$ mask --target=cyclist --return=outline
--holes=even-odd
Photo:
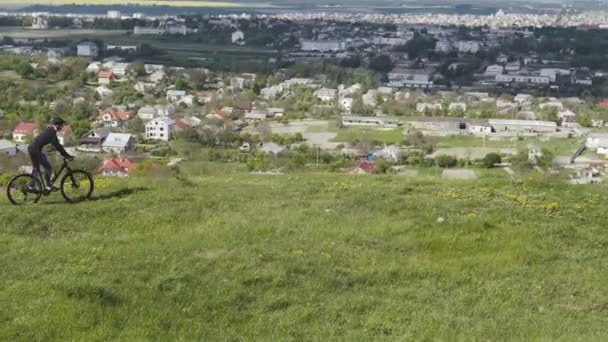
[[[66,122],[60,117],[56,117],[52,119],[51,124],[36,136],[28,147],[28,152],[32,161],[33,171],[33,175],[38,178],[41,173],[40,166],[44,168],[44,173],[46,190],[51,192],[59,190],[52,183],[52,167],[43,151],[43,147],[50,144],[66,159],[73,159],[73,157],[66,152],[64,148],[59,142],[57,136],[57,132],[61,131]]]

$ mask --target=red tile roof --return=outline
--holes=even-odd
[[[35,123],[27,122],[21,122],[17,124],[17,125],[13,132],[13,133],[20,134],[34,134],[37,129],[37,125]]]
[[[57,135],[60,136],[67,136],[71,134],[71,128],[68,124],[67,126],[64,126],[61,131],[57,132]]]
[[[189,129],[193,128],[193,126],[187,123],[181,119],[177,119],[176,118],[175,123],[176,128],[185,129]]]
[[[362,161],[358,163],[356,168],[354,169],[356,170],[360,170],[366,173],[373,173],[375,169],[375,165],[372,163],[368,161]]]
[[[128,121],[130,117],[130,113],[128,111],[120,110],[116,108],[107,108],[103,110],[100,110],[99,115],[99,120],[103,122],[103,117],[105,114],[109,114],[111,118],[111,121]]]
[[[130,172],[137,164],[126,158],[113,158],[104,160],[103,164],[99,169],[99,171],[117,171]]]
[[[113,72],[111,71],[100,71],[98,74],[98,78],[111,78],[113,76]]]

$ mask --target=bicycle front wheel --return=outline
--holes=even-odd
[[[6,191],[9,201],[14,205],[23,205],[34,204],[38,202],[43,193],[42,185],[39,179],[29,174],[23,174],[13,177],[8,183]]]
[[[88,172],[81,170],[73,170],[64,176],[61,181],[61,191],[62,195],[67,202],[74,203],[80,202],[89,199],[93,192],[94,188],[94,181],[92,175]]]

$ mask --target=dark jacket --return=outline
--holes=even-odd
[[[63,157],[69,157],[70,155],[66,152],[64,148],[59,142],[57,137],[57,133],[54,127],[49,126],[36,136],[31,143],[28,148],[28,152],[31,154],[40,154],[44,146],[51,144]]]

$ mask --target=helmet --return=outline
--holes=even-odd
[[[62,118],[58,117],[54,117],[51,121],[52,126],[53,125],[62,126],[66,123],[65,122]]]

